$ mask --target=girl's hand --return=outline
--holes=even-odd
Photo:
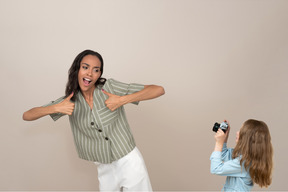
[[[227,137],[227,135],[222,131],[223,130],[219,128],[214,137],[216,141],[216,143],[222,144],[223,145]]]
[[[214,137],[216,141],[215,146],[214,152],[215,151],[222,151],[223,146],[225,142],[226,139],[227,141],[227,131],[226,134],[222,131],[223,130],[219,128]]]
[[[61,103],[55,104],[55,110],[59,113],[67,114],[68,115],[72,115],[72,114],[74,110],[75,104],[69,100],[73,97],[73,94],[75,93],[71,93],[68,97],[64,99]]]
[[[113,111],[125,104],[125,103],[122,98],[121,96],[115,95],[105,91],[106,90],[102,89],[102,92],[105,94],[109,97],[105,102],[107,108],[108,108],[112,111]]]
[[[226,122],[228,125],[228,129],[226,131],[226,138],[224,142],[225,143],[227,143],[230,131],[230,125],[228,121],[226,120],[223,121]]]

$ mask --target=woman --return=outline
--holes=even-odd
[[[54,121],[65,115],[69,115],[69,119],[74,138],[75,145],[80,158],[93,162],[97,165],[98,171],[99,187],[101,191],[152,191],[152,189],[147,171],[142,157],[135,144],[134,139],[127,121],[123,105],[128,103],[132,103],[136,104],[140,101],[152,99],[160,96],[164,94],[164,87],[153,85],[127,84],[111,79],[107,80],[101,77],[103,73],[103,60],[100,54],[91,50],[85,50],[76,57],[69,71],[69,77],[66,89],[66,95],[41,107],[36,107],[26,111],[23,115],[23,119],[28,121],[35,120],[44,116],[50,115]]]

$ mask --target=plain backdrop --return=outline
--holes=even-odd
[[[226,178],[210,174],[210,155],[214,148],[213,124],[227,119],[231,125],[229,147],[235,147],[235,135],[245,120],[252,118],[265,121],[270,129],[274,150],[274,168],[272,185],[266,191],[288,191],[287,178],[287,133],[288,93],[287,88],[288,56],[288,0],[114,0],[0,0],[0,81],[1,85],[0,116],[1,120],[0,149],[0,190],[41,191],[65,190],[78,191],[98,191],[97,169],[93,163],[78,158],[75,148],[67,115],[56,122],[48,116],[32,122],[22,121],[23,112],[33,107],[43,105],[63,95],[68,77],[68,70],[77,54],[86,49],[92,49],[102,54],[105,63],[103,77],[116,79],[128,83],[155,84],[163,86],[167,94],[154,100],[141,102],[138,106],[128,104],[125,108],[137,145],[145,159],[153,187],[155,191],[220,191]],[[256,186],[253,190],[261,190]]]

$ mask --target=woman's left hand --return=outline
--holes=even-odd
[[[125,104],[123,101],[122,97],[121,96],[115,95],[105,91],[106,90],[102,89],[102,92],[108,96],[108,98],[105,102],[107,108],[108,108],[112,111],[113,111]]]

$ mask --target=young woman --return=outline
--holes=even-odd
[[[273,150],[271,142],[271,138],[268,127],[264,122],[251,119],[245,122],[239,132],[237,132],[236,141],[236,147],[233,149],[227,149],[227,142],[230,129],[230,124],[225,134],[220,128],[215,135],[216,142],[214,152],[212,153],[210,158],[211,162],[211,173],[224,176],[227,176],[225,185],[221,191],[250,191],[255,183],[262,187],[267,187],[271,184],[272,178],[271,178],[273,162],[272,163]]]
[[[65,115],[69,115],[69,119],[74,138],[75,144],[79,157],[85,160],[92,161],[97,165],[99,184],[100,191],[152,191],[152,189],[147,171],[142,157],[136,145],[128,124],[123,106],[128,103],[132,103],[136,104],[140,101],[152,99],[160,96],[164,94],[163,87],[155,85],[142,85],[133,83],[129,84],[124,83],[111,79],[106,80],[102,77],[104,63],[101,55],[95,51],[89,50],[85,50],[76,57],[69,71],[69,77],[66,89],[66,95],[41,107],[36,107],[26,111],[23,115],[23,119],[29,121],[35,120],[44,116],[50,115],[54,121]]]

